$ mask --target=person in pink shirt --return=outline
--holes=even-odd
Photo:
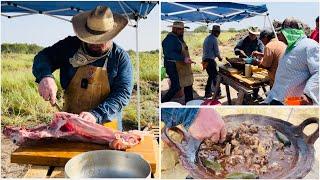
[[[314,30],[312,32],[310,36],[310,39],[312,39],[318,42],[319,44],[319,15],[316,19],[316,26]]]

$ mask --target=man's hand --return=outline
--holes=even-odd
[[[92,113],[88,112],[81,112],[79,115],[80,118],[82,118],[87,121],[90,122],[96,123],[96,118]]]
[[[50,101],[51,105],[54,105],[56,102],[57,86],[54,79],[51,77],[44,77],[40,82],[38,86],[38,90],[41,97],[42,96],[45,101]]]
[[[185,63],[188,64],[194,63],[197,64],[195,62],[190,59],[192,58],[186,57],[184,60]]]
[[[301,104],[304,105],[313,105],[313,103],[312,99],[305,95],[302,95],[301,98]]]
[[[203,61],[202,64],[203,70],[207,69],[208,65],[208,62]]]
[[[189,129],[189,133],[195,138],[199,140],[202,140],[206,138],[210,138],[213,142],[217,142],[219,141],[221,143],[225,140],[227,132],[226,131],[224,122],[221,117],[214,109],[204,108],[200,108],[197,116],[193,122]]]
[[[265,55],[262,53],[257,51],[253,51],[251,55],[258,58],[261,58]]]
[[[256,65],[256,66],[260,65],[260,61],[254,59],[252,62],[252,65]]]

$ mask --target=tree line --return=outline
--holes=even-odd
[[[35,54],[39,52],[39,51],[43,49],[44,48],[40,46],[35,44],[19,43],[4,43],[2,44],[1,45],[1,53],[13,53],[30,54]]]

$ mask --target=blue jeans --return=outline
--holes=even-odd
[[[167,73],[171,82],[171,85],[167,93],[162,97],[161,102],[166,102],[170,101],[181,88],[180,85],[178,72],[177,71],[175,62],[167,61],[166,60],[164,65],[166,69],[166,73]],[[185,103],[193,99],[193,91],[192,86],[186,86],[188,87],[184,87],[185,101]]]
[[[161,111],[161,121],[163,121],[166,125],[168,127],[172,127],[177,126],[180,124],[181,124],[187,129],[190,127],[197,115],[199,111],[199,108],[162,108]]]

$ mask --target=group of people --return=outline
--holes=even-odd
[[[301,104],[310,105],[315,104],[319,104],[319,43],[319,16],[316,19],[316,27],[308,38],[305,34],[304,25],[300,20],[292,18],[285,19],[280,27],[276,27],[275,32],[270,29],[265,29],[260,32],[257,27],[250,27],[248,30],[248,35],[237,43],[234,49],[234,53],[241,58],[245,58],[250,57],[254,59],[253,64],[268,70],[268,74],[270,79],[270,90],[267,94],[267,98],[261,104],[280,105],[285,104],[285,100],[290,97],[300,97]],[[161,102],[165,102],[170,101],[181,88],[184,88],[185,96],[185,103],[193,99],[192,92],[192,84],[193,80],[191,68],[191,61],[189,53],[183,53],[184,49],[188,50],[183,38],[184,29],[189,27],[184,26],[183,22],[173,22],[172,30],[162,42],[164,58],[164,66],[171,82],[171,85],[168,92],[162,97]],[[204,39],[203,46],[202,64],[208,75],[208,79],[205,89],[205,97],[212,97],[212,85],[215,85],[218,73],[216,60],[223,61],[219,49],[218,40],[221,30],[219,25],[213,25],[210,34]],[[189,70],[188,75],[180,73],[182,67]],[[258,93],[259,89],[254,89],[253,98],[259,98]],[[188,86],[182,86],[181,81],[189,82]],[[218,92],[217,98],[221,95],[220,88]],[[184,64],[179,67],[178,64]]]

